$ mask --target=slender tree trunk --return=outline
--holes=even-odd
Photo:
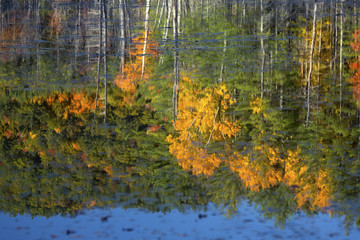
[[[181,21],[182,5],[182,0],[177,0],[178,5],[177,16],[178,20],[177,18],[177,30],[179,34],[181,31]]]
[[[310,101],[311,81],[311,77],[313,65],[313,58],[314,48],[316,33],[316,16],[317,6],[317,2],[314,3],[313,18],[313,22],[312,37],[310,53],[309,60],[310,64],[309,65],[309,70],[307,80],[307,107],[306,126],[310,125],[309,124],[310,106]]]
[[[170,27],[170,18],[172,15],[172,10],[171,12],[172,4],[171,0],[169,5],[169,0],[165,0],[166,20],[165,22],[164,20],[164,26],[165,30],[163,35],[164,47],[165,45],[167,40],[169,27]],[[160,58],[159,62],[162,63],[163,59],[163,55],[161,55]]]
[[[3,5],[2,0],[0,0],[0,19],[1,29],[1,33],[3,33],[3,27],[4,23],[3,18]],[[29,8],[30,10],[30,5]]]
[[[131,23],[131,19],[130,12],[129,8],[130,8],[128,0],[123,0],[124,2],[124,7],[126,18],[126,29],[124,30],[127,30],[125,36],[126,34],[126,37],[125,46],[127,42],[128,43],[127,45],[129,53],[131,51],[130,47],[131,37],[132,39]],[[132,61],[131,57],[130,56],[129,59],[131,63]]]
[[[122,73],[125,65],[125,42],[126,34],[125,30],[126,26],[125,21],[126,21],[125,16],[125,1],[123,0],[119,0],[119,7],[120,25],[120,47],[121,65],[121,71]]]
[[[343,11],[343,4],[344,0],[341,0],[340,7],[340,49],[339,56],[340,54],[339,65],[339,75],[340,100],[340,111],[339,116],[340,114],[340,121],[342,117],[342,84],[343,64],[343,24],[344,20]]]
[[[359,0],[354,0],[353,3],[353,17],[354,15],[353,20],[353,24],[357,27],[358,22],[357,9],[357,1]]]
[[[75,62],[74,66],[76,72],[77,71],[78,63],[78,57],[80,45],[80,38],[81,32],[80,28],[81,22],[81,8],[82,0],[78,1],[77,10],[78,11],[77,14],[78,14],[76,22],[76,32],[75,49]]]
[[[278,47],[278,36],[277,38],[278,32],[278,5],[279,4],[275,3],[275,11],[274,9],[275,13],[275,57],[277,57]]]
[[[165,18],[166,18],[164,22],[164,28],[165,30],[163,34],[163,39],[165,42],[168,34],[168,30],[170,22],[170,17],[171,15],[170,6],[168,6],[172,4],[169,4],[169,0],[165,0]]]
[[[260,22],[260,26],[261,50],[262,59],[261,60],[261,98],[263,98],[264,92],[264,74],[265,56],[264,38],[264,17],[263,0],[260,0],[261,17]]]
[[[331,38],[330,43],[330,49],[332,54],[333,54],[334,44],[335,41],[334,34],[335,25],[334,20],[334,14],[335,16],[333,9],[333,0],[330,0],[330,4],[329,2],[330,8],[329,12],[330,12],[329,16],[330,14],[330,34]],[[331,58],[329,66],[330,70],[333,70],[333,62]]]
[[[203,12],[204,4],[204,0],[201,0],[201,27],[203,24]]]
[[[336,61],[337,63],[337,58],[338,34],[338,5],[339,4],[335,3],[335,16],[334,27],[335,35],[333,47],[334,56],[333,58],[333,62],[334,76],[333,74],[334,82],[334,91],[336,88],[337,84],[336,79],[337,81],[337,68]],[[335,97],[335,92],[334,95]]]
[[[223,54],[223,60],[221,65],[220,74],[218,81],[221,82],[225,81],[224,80],[224,78],[223,74],[224,76],[225,62],[226,55],[227,39],[227,35],[225,30],[224,35],[224,39]]]
[[[319,40],[318,57],[318,72],[317,76],[318,80],[317,87],[317,95],[316,93],[317,101],[317,112],[319,109],[319,98],[320,92],[319,92],[321,84],[321,80],[320,76],[321,72],[321,59],[322,41],[322,33],[323,21],[321,18],[320,25],[320,31]]]
[[[210,4],[209,6],[209,0],[207,0],[206,10],[207,18],[207,22],[209,22],[209,8]]]
[[[161,0],[157,0],[157,4],[155,16],[155,20],[158,16],[159,12],[159,8]]]
[[[104,105],[105,103],[104,110],[104,123],[106,123],[107,111],[107,82],[108,78],[107,73],[107,54],[108,36],[108,22],[107,24],[108,19],[107,4],[107,0],[103,0],[104,21],[105,25],[105,29],[104,48],[104,74],[105,80],[104,85]]]
[[[160,8],[160,13],[157,23],[155,25],[155,29],[158,29],[160,26],[161,22],[165,7],[165,0],[162,0],[161,9]]]
[[[99,86],[100,80],[101,62],[102,49],[103,33],[103,28],[102,24],[103,14],[102,7],[103,9],[103,0],[100,1],[99,12],[100,10],[99,19],[99,46],[98,53],[97,68],[97,72],[96,91],[95,103],[94,116],[94,122],[96,118],[97,107],[97,103],[99,98]]]
[[[178,112],[178,99],[179,77],[178,56],[178,7],[177,0],[173,0],[173,28],[174,48],[174,76],[173,97],[173,111],[174,125]]]
[[[144,77],[145,71],[145,65],[146,51],[148,39],[149,27],[149,20],[150,4],[151,0],[147,0],[146,3],[146,7],[145,24],[145,28],[144,45],[143,49],[142,64],[142,78]]]
[[[241,25],[243,25],[244,21],[245,23],[246,15],[246,1],[244,0],[242,1],[243,9],[242,14]]]

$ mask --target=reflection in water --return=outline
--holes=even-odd
[[[349,80],[349,81],[353,86],[353,97],[354,99],[357,103],[358,108],[360,108],[360,65],[358,57],[359,57],[360,45],[359,41],[360,31],[356,30],[353,35],[353,42],[350,43],[350,45],[355,53],[356,53],[355,57],[354,62],[350,63],[350,69],[354,70],[354,74],[353,75]]]
[[[345,229],[360,223],[359,188],[360,156],[359,99],[359,31],[356,1],[325,2],[299,1],[207,1],[151,1],[149,34],[142,24],[146,14],[145,1],[7,1],[1,8],[0,63],[0,175],[0,209],[13,215],[28,213],[32,215],[53,216],[60,213],[74,215],[85,208],[116,206],[166,212],[173,210],[201,209],[211,202],[230,215],[235,214],[242,198],[259,205],[265,216],[282,223],[300,211],[310,215],[322,212],[345,217]],[[105,114],[106,124],[99,120]],[[172,13],[179,15],[172,19]]]

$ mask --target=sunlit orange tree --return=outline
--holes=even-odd
[[[357,102],[357,105],[360,109],[360,62],[359,58],[360,48],[360,44],[359,40],[360,36],[360,31],[356,30],[353,35],[353,40],[350,44],[353,50],[356,54],[356,58],[354,60],[350,65],[350,68],[355,71],[353,75],[349,80],[353,87],[353,97],[356,102]]]
[[[207,146],[212,142],[217,142],[221,141],[225,142],[236,134],[239,130],[238,124],[229,120],[225,115],[228,110],[235,101],[230,95],[225,84],[216,84],[213,86],[202,89],[188,77],[182,77],[179,94],[179,104],[178,108],[179,112],[175,121],[176,133],[167,137],[167,141],[170,143],[169,150],[171,154],[175,156],[181,166],[186,170],[191,170],[195,175],[202,174],[208,176],[212,175],[215,169],[219,166],[222,161],[223,155],[209,152]]]
[[[139,85],[148,81],[151,75],[152,71],[150,66],[153,62],[149,61],[148,65],[145,69],[144,75],[142,77],[142,59],[144,39],[144,35],[132,39],[132,47],[129,53],[129,61],[125,65],[121,72],[116,76],[114,81],[115,85],[119,87],[123,91],[124,95],[123,104],[129,104],[131,105],[134,100],[134,94]],[[146,51],[147,56],[152,59],[158,55],[157,46],[157,42],[153,40],[149,37],[147,42]]]

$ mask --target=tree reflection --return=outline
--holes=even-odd
[[[167,211],[204,208],[209,202],[214,203],[229,216],[236,214],[241,200],[248,200],[262,210],[263,215],[282,224],[290,217],[300,212],[311,214],[322,212],[345,217],[347,227],[359,222],[359,104],[360,100],[359,79],[359,30],[352,35],[357,20],[337,15],[348,15],[352,7],[341,3],[329,6],[319,2],[316,9],[311,1],[263,1],[250,2],[241,1],[218,8],[199,6],[204,1],[190,1],[193,8],[181,9],[175,23],[179,27],[172,40],[168,35],[172,5],[165,1],[158,1],[158,12],[151,4],[148,22],[155,25],[144,46],[143,22],[144,8],[130,9],[132,1],[100,1],[119,13],[109,11],[109,48],[104,54],[90,36],[101,35],[97,24],[91,25],[86,17],[98,19],[99,1],[58,1],[45,7],[46,1],[20,1],[26,6],[27,2],[42,3],[44,8],[28,9],[28,15],[18,24],[14,13],[2,6],[4,24],[1,29],[0,58],[0,209],[13,215],[25,213],[50,216],[60,213],[75,215],[82,209],[114,206],[144,208],[154,211]],[[93,79],[103,74],[113,79],[114,86],[109,82],[106,125],[93,121],[95,104],[102,109],[101,93],[97,101]],[[101,60],[101,53],[107,56],[108,71],[96,71],[94,60]],[[23,48],[10,47],[10,43],[21,45],[28,38],[33,45],[27,54]],[[28,33],[28,17],[42,26]],[[71,17],[76,23],[71,27],[64,23]],[[177,96],[172,91],[174,73],[176,82]],[[170,121],[173,112],[177,112],[174,122]],[[178,104],[170,104],[178,96]],[[72,10],[65,7],[77,6]]]

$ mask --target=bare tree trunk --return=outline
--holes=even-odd
[[[344,20],[343,11],[343,4],[344,0],[341,0],[340,7],[340,49],[339,56],[340,54],[339,65],[339,75],[340,100],[340,111],[339,116],[340,114],[340,121],[342,117],[342,83],[343,65],[343,24]]]
[[[278,46],[278,36],[277,38],[278,32],[278,6],[276,3],[275,7],[275,11],[274,9],[275,13],[275,55],[277,58]]]
[[[120,46],[121,64],[121,71],[122,73],[125,65],[125,41],[126,35],[125,30],[126,26],[125,19],[125,1],[123,0],[119,0],[119,6],[120,24]]]
[[[206,10],[207,12],[207,22],[209,22],[209,8],[210,4],[209,6],[209,0],[207,0]]]
[[[159,8],[161,0],[157,0],[157,4],[155,16],[155,20],[158,16],[159,10]]]
[[[173,97],[173,111],[174,125],[178,112],[178,98],[179,78],[178,57],[178,15],[178,7],[177,0],[173,0],[173,28],[174,48],[174,76]]]
[[[146,3],[146,7],[145,24],[145,28],[144,45],[143,49],[142,64],[142,78],[144,77],[145,69],[145,63],[146,51],[148,38],[149,28],[149,20],[150,4],[151,0],[147,0]]]
[[[127,30],[126,36],[126,40],[125,44],[128,41],[130,43],[131,41],[132,34],[131,29],[131,23],[130,25],[131,20],[129,6],[129,2],[128,4],[127,0],[123,0],[124,2],[124,7],[126,18],[126,29],[124,30]],[[127,44],[129,52],[130,52],[130,44],[129,44]],[[129,57],[130,62],[132,61],[130,56],[130,59]]]
[[[161,6],[160,13],[157,23],[155,25],[155,29],[158,29],[161,23],[161,20],[164,12],[165,6],[165,0],[162,0],[162,4]]]
[[[104,49],[104,74],[105,78],[104,89],[104,98],[105,102],[104,111],[104,123],[106,123],[107,111],[107,82],[108,78],[107,73],[107,54],[108,36],[108,27],[107,20],[108,22],[107,4],[107,0],[103,0],[104,21],[105,25],[105,30]]]
[[[220,75],[218,80],[219,82],[223,82],[224,78],[224,74],[225,64],[226,53],[227,41],[227,35],[225,30],[224,35],[224,39],[223,54],[223,59],[220,71]]]
[[[75,49],[75,62],[74,66],[75,70],[77,70],[78,64],[78,58],[80,43],[80,38],[81,32],[80,28],[81,22],[81,9],[82,1],[80,0],[78,3],[77,7],[78,15],[76,22],[76,32]]]
[[[357,0],[352,1],[354,2],[353,5],[353,24],[357,27],[358,22],[357,9]]]
[[[264,13],[263,4],[263,0],[260,0],[261,17],[260,22],[260,26],[261,50],[262,59],[261,60],[261,98],[263,98],[264,92],[264,74],[265,56],[264,39],[264,35],[263,37],[264,31]]]
[[[41,65],[40,64],[41,60],[40,51],[40,41],[38,41],[37,46],[37,81],[41,80],[40,79],[40,69]],[[36,21],[36,26],[39,26],[40,24],[41,19],[40,18],[40,4],[38,1],[36,4],[36,18],[35,23]],[[41,40],[41,37],[39,31],[36,31],[36,38],[37,40]]]
[[[100,76],[101,64],[102,46],[103,34],[103,29],[102,22],[103,14],[102,7],[103,9],[103,4],[102,0],[101,0],[100,5],[100,7],[99,12],[100,10],[99,19],[99,48],[98,53],[97,68],[97,72],[96,91],[95,103],[94,116],[94,122],[96,118],[97,107],[97,103],[99,96],[99,90]]]
[[[317,2],[314,3],[313,18],[313,22],[312,37],[310,53],[309,59],[310,63],[309,66],[309,70],[307,80],[307,112],[306,121],[306,125],[307,127],[309,123],[310,107],[310,100],[311,82],[311,78],[313,63],[313,57],[315,40],[316,32],[316,16],[317,6]]]
[[[241,23],[239,24],[243,25],[244,21],[245,23],[246,11],[246,1],[244,0],[242,2],[243,7],[242,16]]]
[[[177,0],[178,4],[178,8],[177,13],[178,11],[177,16],[178,14],[177,19],[177,30],[179,34],[181,31],[181,19],[182,7],[182,3],[181,5],[182,0]]]
[[[3,18],[3,5],[2,0],[0,0],[0,18],[1,30],[1,34],[3,31],[3,27],[4,23]],[[30,7],[29,5],[29,9],[30,11]]]
[[[201,0],[201,27],[203,24],[203,10],[204,4],[204,0]]]
[[[334,22],[335,28],[334,26],[335,33],[333,49],[334,55],[333,59],[334,79],[334,90],[336,89],[337,81],[336,83],[337,77],[337,67],[336,63],[337,59],[337,55],[338,37],[338,2],[337,4],[335,0],[335,18]],[[334,95],[335,97],[335,94]]]
[[[165,0],[166,20],[165,22],[164,20],[164,26],[165,30],[163,36],[164,46],[165,46],[167,39],[168,35],[168,31],[170,23],[170,18],[172,14],[171,7],[172,9],[172,4],[171,0],[169,5],[169,0]],[[163,59],[163,55],[161,55],[160,58],[159,62],[162,63]]]
[[[317,91],[316,98],[317,96],[317,112],[319,109],[319,95],[320,95],[319,91],[321,84],[320,73],[321,75],[321,59],[322,41],[322,33],[323,21],[321,18],[320,25],[320,33],[319,40],[318,57],[318,72],[317,76],[318,80]]]

